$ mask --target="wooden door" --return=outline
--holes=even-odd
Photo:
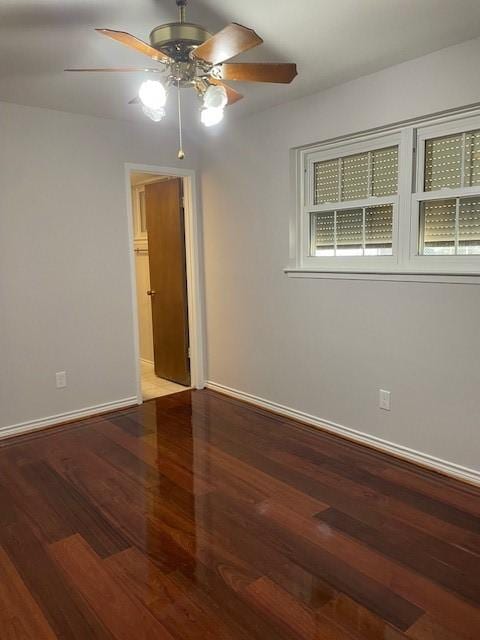
[[[150,270],[150,294],[152,313],[155,372],[157,376],[185,385],[190,385],[189,344],[184,217],[182,202],[182,179],[175,178],[145,185],[145,198]]]

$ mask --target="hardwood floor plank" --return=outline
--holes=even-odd
[[[329,602],[337,596],[338,592],[329,584],[323,579],[301,566],[291,561],[287,561],[282,564],[280,562],[274,566],[269,568],[265,575],[289,593],[300,602],[313,610],[317,609]]]
[[[394,518],[437,538],[480,557],[480,535],[467,531],[453,523],[443,521],[435,517],[397,499],[394,491],[387,496],[370,487],[365,487],[347,477],[326,468],[318,469],[313,465],[302,460],[287,451],[279,451],[274,454],[274,458],[284,466],[298,470],[300,477],[292,474],[295,484],[305,484],[305,476],[311,479],[312,488],[319,497],[332,506],[352,514],[361,511],[366,519],[372,514],[379,515],[385,513]]]
[[[448,626],[456,618],[456,627],[470,638],[480,633],[480,609],[476,606],[468,603],[443,589],[436,583],[427,579],[419,573],[413,572],[390,560],[385,556],[370,549],[362,544],[340,534],[335,534],[327,524],[323,530],[316,527],[307,519],[297,526],[303,536],[329,553],[347,563],[350,568],[354,568],[363,575],[368,577],[382,585],[388,586],[393,592],[420,608],[433,613]],[[286,515],[284,511],[270,510],[267,514],[270,520],[276,525],[276,529],[280,534],[284,533],[283,527],[291,522],[294,527],[295,517]],[[408,624],[402,625],[387,617],[384,613],[376,611],[387,620],[402,630],[408,628]],[[342,591],[362,604],[360,599],[343,587]]]
[[[279,473],[275,476],[271,473],[266,473],[259,468],[241,460],[230,454],[220,447],[199,440],[197,447],[199,454],[207,457],[209,461],[209,468],[216,467],[225,472],[228,476],[237,478],[243,482],[245,487],[252,487],[258,497],[282,496],[284,501],[289,501],[297,504],[297,509],[305,507],[308,502],[307,511],[312,506],[320,511],[328,507],[327,504],[291,486],[286,480],[286,474]],[[210,476],[206,476],[209,484],[214,484]],[[273,467],[265,464],[270,471]],[[245,458],[249,458],[248,453]]]
[[[132,436],[109,420],[105,420],[96,425],[95,431],[100,433],[109,439],[130,452],[145,463],[155,468],[158,457],[158,450],[154,447],[150,446],[145,440]]]
[[[218,511],[228,513],[240,528],[244,528],[254,533],[259,539],[272,546],[293,562],[312,572],[337,590],[347,593],[354,599],[371,609],[400,629],[406,629],[417,620],[423,612],[420,608],[390,590],[381,583],[362,573],[340,558],[341,553],[334,556],[336,540],[332,540],[328,545],[330,552],[319,547],[317,537],[313,542],[298,535],[295,524],[295,532],[285,526],[283,513],[276,522],[272,517],[272,510],[267,517],[263,514],[250,514],[240,505],[232,505],[225,497],[218,494],[209,494],[203,498],[206,504],[204,508],[213,513]],[[302,518],[292,512],[292,523]],[[312,519],[313,529],[316,526]]]
[[[15,508],[23,513],[28,520],[37,537],[47,542],[59,540],[76,532],[69,521],[63,518],[63,514],[56,512],[52,507],[47,495],[41,490],[36,481],[32,483],[24,475],[24,467],[11,462],[10,458],[4,454],[0,468],[0,481],[4,487],[8,487],[8,493],[3,493],[4,500],[0,499],[0,503],[8,500],[13,513]],[[8,516],[8,508],[3,512],[3,522]],[[15,482],[10,481],[15,477]],[[2,521],[2,515],[0,515],[0,521]],[[0,488],[0,497],[2,492]]]
[[[67,463],[61,460],[56,460],[56,468],[86,499],[96,506],[129,543],[145,553],[156,562],[163,571],[172,571],[181,565],[191,563],[191,557],[175,540],[168,536],[152,516],[152,499],[149,493],[141,489],[138,485],[90,452],[78,452],[76,464]]]
[[[182,591],[188,594],[189,599],[191,599],[195,606],[201,610],[206,619],[208,618],[208,628],[214,630],[214,638],[229,639],[248,640],[252,637],[243,626],[228,613],[223,606],[223,603],[212,599],[196,582],[196,578],[190,579],[186,578],[179,570],[169,576]]]
[[[197,586],[198,577],[195,573],[186,577],[177,571],[166,574],[160,571],[156,564],[151,561],[136,549],[129,549],[102,561],[108,570],[127,592],[134,595],[159,619],[175,638],[226,638],[248,640],[249,636],[246,632],[235,620],[225,613],[217,601],[212,599]],[[228,571],[224,558],[220,565],[224,577]],[[238,585],[245,582],[232,581]],[[227,577],[226,582],[232,582]],[[212,564],[211,559],[207,564]],[[227,587],[224,583],[223,590]]]
[[[340,594],[320,608],[320,613],[329,619],[365,640],[404,640],[408,637],[387,623],[381,618],[352,600],[344,594]]]
[[[0,442],[0,640],[198,640],[480,640],[480,490],[269,412],[210,391],[189,390],[103,416]]]
[[[48,552],[33,535],[26,521],[0,528],[0,542],[32,596],[40,605],[43,613],[49,624],[59,638],[67,640],[84,640],[88,638],[94,638],[100,640],[111,640],[111,635],[92,611],[86,606],[84,601],[76,591],[67,582],[52,560]]]
[[[103,565],[107,568],[109,573],[121,584],[128,593],[136,596],[138,600],[148,607],[153,602],[158,599],[159,595],[162,591],[163,578],[166,574],[159,569],[158,565],[136,548],[131,548],[103,559]]]
[[[454,631],[448,630],[438,624],[427,615],[419,619],[407,632],[407,637],[416,640],[457,640],[460,636]]]
[[[155,433],[156,425],[153,420],[147,421],[143,421],[135,418],[135,414],[131,413],[130,415],[123,415],[116,417],[111,417],[110,421],[117,426],[125,431],[129,435],[139,438],[148,433]]]
[[[253,582],[237,581],[233,582],[225,580],[220,571],[215,571],[205,564],[201,563],[197,566],[193,576],[188,576],[208,597],[219,603],[224,611],[242,628],[246,631],[248,639],[261,640],[285,640],[284,636],[280,634],[270,622],[258,616],[243,598],[244,587]]]
[[[418,571],[433,581],[470,600],[476,605],[480,604],[480,574],[468,575],[422,552],[422,550],[408,545],[409,541],[398,537],[392,540],[386,531],[380,531],[365,524],[335,509],[331,508],[317,514],[316,518],[334,528],[345,533],[354,539],[405,565],[410,566],[413,570]]]
[[[318,464],[324,461],[338,461],[382,477],[388,480],[392,474],[394,482],[454,506],[475,516],[480,515],[477,489],[456,479],[449,478],[406,461],[355,443],[348,440],[267,411],[224,395],[219,403],[218,394],[211,392],[196,401],[195,405],[198,410],[208,412],[208,422],[209,428],[217,422],[217,418],[224,419],[228,417],[229,426],[240,427],[243,433],[251,435],[258,441],[261,437],[267,448],[280,442],[280,448]],[[252,421],[252,414],[256,415],[256,420]],[[257,426],[261,423],[261,435]]]
[[[433,558],[449,567],[454,568],[458,571],[476,574],[480,571],[480,557],[472,553],[424,532],[390,515],[386,509],[382,512],[371,509],[367,513],[361,506],[348,504],[344,504],[339,510],[353,518],[359,520],[373,528],[386,540],[390,540],[409,548],[414,548],[416,553],[423,555],[427,558]]]
[[[436,518],[476,534],[480,534],[480,518],[464,510],[437,499],[384,478],[372,475],[366,471],[354,469],[349,465],[327,462],[325,467],[337,474],[345,476],[361,485],[369,486],[380,493],[388,496],[394,494],[397,500],[404,502],[419,510]]]
[[[259,573],[267,576],[308,606],[317,607],[334,597],[335,591],[322,579],[291,561],[277,548],[266,543],[263,538],[243,525],[239,535],[239,522],[223,510],[202,512],[200,504],[197,514],[197,525],[206,531],[211,530],[215,532],[215,538],[220,539],[225,549],[230,553],[239,556],[250,570],[253,581]]]
[[[211,491],[212,487],[204,481],[202,477],[197,477],[192,470],[189,469],[175,461],[164,457],[158,461],[157,466],[160,472],[174,483],[195,495],[205,494]]]
[[[383,462],[376,461],[363,464],[362,467],[374,475],[382,478],[436,499],[469,513],[475,517],[480,517],[480,507],[476,490],[470,486],[441,476],[437,476],[424,470],[418,469],[414,471]]]
[[[318,467],[307,461],[301,459],[287,451],[276,452],[273,460],[255,450],[251,451],[241,443],[236,442],[228,435],[213,431],[212,441],[225,455],[226,451],[241,457],[242,462],[266,470],[277,479],[288,481],[298,489],[312,493],[320,499],[352,515],[360,512],[367,517],[382,517],[382,514],[390,514],[398,520],[412,524],[422,532],[442,538],[453,546],[451,556],[456,555],[458,560],[462,554],[462,548],[471,553],[480,551],[480,536],[435,518],[405,503],[354,482],[347,477],[331,472],[323,466]],[[464,553],[463,562],[479,562],[472,558],[468,559],[468,553]]]
[[[129,541],[119,533],[103,515],[100,509],[95,508],[90,501],[83,496],[74,486],[59,475],[45,461],[23,467],[22,472],[33,487],[34,483],[47,499],[58,518],[69,524],[69,529],[82,535],[101,558],[130,547]],[[36,513],[31,516],[36,519]]]
[[[332,621],[324,617],[321,613],[310,610],[299,603],[289,594],[276,585],[267,578],[263,577],[248,586],[246,592],[253,606],[272,619],[281,632],[285,633],[287,637],[294,637],[303,640],[358,640],[359,636],[350,633],[347,629],[340,627]]]
[[[119,445],[100,433],[98,428],[89,433],[88,441],[84,440],[89,450],[94,452],[98,456],[107,462],[118,471],[136,482],[140,482],[144,486],[149,487],[157,483],[160,479],[160,475],[155,462],[153,464],[147,463],[128,449],[123,446]],[[140,438],[140,443],[145,444]]]
[[[172,640],[172,636],[167,630],[148,610],[129,595],[109,573],[80,536],[76,535],[51,545],[52,554],[58,564],[63,570],[69,581],[87,601],[89,606],[103,622],[117,640],[130,640],[137,637],[140,631],[144,640]]]
[[[199,592],[195,585],[187,582],[177,571],[163,577],[162,592],[160,597],[151,604],[150,608],[154,614],[177,640],[197,640],[201,638],[207,640],[218,640],[218,638],[241,638],[245,635],[230,618],[228,628],[224,623],[223,619],[216,610],[210,607],[206,599],[199,597]]]
[[[0,627],[2,639],[11,640],[17,639],[32,640],[55,640],[56,636],[44,616],[36,601],[23,582],[4,550],[0,546]]]

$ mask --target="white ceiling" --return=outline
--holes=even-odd
[[[240,115],[269,107],[317,91],[480,35],[480,1],[473,0],[190,0],[187,17],[189,21],[200,23],[214,33],[232,20],[253,28],[266,40],[264,44],[239,58],[246,60],[297,62],[299,75],[291,85],[235,85],[246,98],[231,108],[230,113]],[[148,59],[94,32],[93,27],[106,27],[128,31],[146,40],[151,29],[157,24],[176,20],[175,0],[0,0],[0,100],[101,116],[128,119],[144,118],[138,106],[128,106],[128,100],[135,96],[142,78],[135,74],[68,74],[62,71],[66,67],[143,65]],[[185,110],[196,114],[193,96],[186,98]]]

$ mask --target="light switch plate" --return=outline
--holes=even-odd
[[[65,388],[67,385],[66,377],[66,373],[65,371],[61,371],[56,373],[56,388],[58,389]]]
[[[390,391],[382,389],[380,389],[379,392],[379,407],[384,410],[390,411],[391,409],[391,395]]]

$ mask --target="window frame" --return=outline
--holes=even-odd
[[[445,200],[476,196],[480,197],[480,185],[466,187],[444,188],[433,191],[424,191],[424,177],[426,141],[430,140],[480,129],[480,114],[473,116],[439,124],[429,124],[417,128],[416,180],[411,199],[411,218],[412,216],[410,243],[410,263],[416,268],[422,270],[426,268],[430,271],[456,273],[480,273],[480,255],[446,255],[440,256],[424,255],[420,253],[420,221],[421,203],[426,201]]]
[[[456,188],[427,192],[423,191],[425,147],[426,140],[480,129],[480,108],[460,110],[436,117],[421,118],[396,126],[315,145],[297,148],[291,151],[292,167],[292,183],[295,202],[290,225],[290,265],[284,271],[296,277],[307,277],[312,274],[316,277],[337,275],[344,278],[348,274],[364,274],[368,276],[395,274],[395,280],[404,275],[407,280],[420,276],[418,281],[423,281],[431,275],[433,281],[438,274],[441,281],[460,282],[459,276],[465,276],[465,281],[480,283],[475,276],[480,275],[480,255],[433,256],[420,254],[420,205],[422,201],[448,198],[480,196],[480,186]],[[310,256],[310,213],[379,205],[393,203],[392,256],[342,256],[330,257]],[[398,145],[398,191],[396,196],[378,197],[314,205],[314,163],[385,148]]]
[[[382,135],[377,135],[358,141],[348,141],[344,143],[329,145],[320,149],[307,150],[302,156],[303,176],[300,205],[302,214],[301,226],[302,240],[300,250],[302,267],[342,270],[373,268],[387,268],[398,264],[398,230],[400,195],[398,187],[397,194],[379,197],[373,196],[357,200],[349,200],[325,203],[318,205],[314,204],[314,172],[315,163],[398,146],[398,161],[400,165],[401,153],[401,134],[397,132],[389,132]],[[365,208],[390,204],[393,208],[392,237],[392,255],[380,256],[346,256],[326,257],[310,255],[311,239],[311,215],[317,213]]]

